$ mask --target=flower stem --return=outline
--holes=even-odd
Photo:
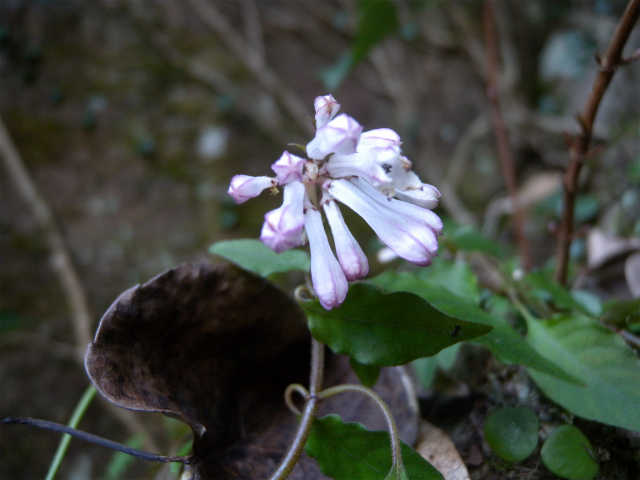
[[[310,387],[309,394],[297,432],[285,456],[276,470],[269,480],[282,480],[286,479],[293,469],[301,454],[312,428],[321,398],[319,393],[322,389],[324,374],[324,344],[312,338],[311,368],[310,379]]]
[[[329,388],[321,392],[318,396],[322,399],[341,393],[352,391],[366,395],[374,401],[383,412],[390,436],[392,455],[392,470],[400,471],[404,468],[402,460],[401,448],[401,444],[397,428],[390,409],[384,401],[376,392],[369,388],[361,385],[353,384],[345,384]]]

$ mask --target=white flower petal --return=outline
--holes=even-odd
[[[322,222],[321,213],[310,207],[305,214],[305,228],[310,245],[311,261],[311,276],[315,292],[322,306],[328,310],[338,306],[345,300],[348,289],[348,283],[342,268],[336,259],[330,247]]]
[[[246,175],[235,175],[231,180],[229,189],[227,193],[232,196],[236,203],[240,204],[245,202],[249,199],[258,196],[265,189],[276,186],[278,183],[276,179],[264,176],[255,177]]]
[[[279,208],[271,211],[265,214],[265,219],[261,233],[260,240],[277,253],[302,245],[302,233],[304,226],[304,215],[303,211],[305,190],[304,185],[300,182],[291,182],[285,186],[283,205]]]
[[[366,256],[346,225],[339,208],[335,201],[328,201],[323,207],[325,213],[332,232],[339,262],[348,280],[356,280],[364,277],[368,274],[369,268]]]
[[[351,181],[340,179],[332,182],[328,190],[330,195],[351,208],[367,222],[384,243],[400,257],[412,263],[423,266],[429,265],[431,261],[437,254],[438,247],[436,233],[424,220],[413,215],[414,212],[402,212],[395,208],[390,208],[389,204],[394,201],[389,199],[361,180],[356,187],[355,179]],[[366,189],[360,188],[364,185],[368,185]]]
[[[418,219],[434,231],[438,235],[442,234],[443,225],[442,221],[436,214],[429,210],[413,204],[390,198],[388,198],[381,194],[374,188],[366,182],[359,178],[355,178],[350,181],[368,196],[382,206],[400,215],[404,215]]]
[[[393,180],[385,171],[384,167],[376,161],[375,149],[367,149],[363,151],[349,155],[342,155],[338,154],[332,155],[326,165],[326,172],[333,178],[341,178],[351,176],[359,176],[364,178],[371,184],[375,186],[385,185]]]
[[[402,142],[400,136],[393,130],[386,128],[381,128],[372,130],[362,133],[358,147],[363,148],[400,146]]]

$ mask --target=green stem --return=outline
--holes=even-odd
[[[312,346],[310,384],[309,395],[295,436],[285,456],[276,470],[269,480],[282,480],[286,479],[293,469],[299,458],[310,434],[315,418],[321,398],[319,394],[321,390],[324,376],[324,344],[312,338]]]
[[[400,472],[404,469],[401,451],[401,444],[396,425],[390,410],[386,403],[376,392],[369,388],[361,385],[353,384],[345,384],[329,388],[321,392],[319,396],[322,399],[338,394],[351,391],[367,395],[374,401],[383,412],[390,436],[392,455],[392,471]]]
[[[96,393],[96,388],[91,384],[85,391],[75,409],[68,424],[69,427],[74,428],[77,426]],[[61,440],[52,462],[50,466],[45,480],[53,480],[65,455],[72,437],[68,434],[64,434]]]

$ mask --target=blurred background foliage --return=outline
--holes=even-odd
[[[325,1],[105,0],[99,1],[3,0],[0,10],[0,115],[39,191],[52,210],[88,299],[93,332],[101,315],[121,291],[183,261],[210,260],[206,249],[218,239],[258,236],[264,212],[276,207],[278,201],[267,197],[238,206],[226,195],[229,179],[236,173],[264,175],[288,143],[306,144],[312,135],[313,98],[330,92],[366,129],[390,127],[402,135],[403,149],[424,181],[436,185],[443,193],[438,213],[453,224],[473,227],[501,243],[503,260],[515,253],[511,211],[497,157],[487,97],[481,1]],[[562,132],[575,130],[574,114],[582,108],[598,68],[593,56],[604,51],[626,2],[613,0],[498,2],[496,12],[501,59],[499,91],[527,219],[525,225],[536,267],[547,264],[556,245],[550,229],[558,219],[561,200],[560,175],[569,158]],[[16,414],[66,422],[88,382],[77,354],[86,347],[77,343],[69,311],[41,225],[4,169],[0,178],[1,416]],[[633,296],[615,252],[596,256],[614,245],[637,250],[640,233],[640,72],[635,64],[616,73],[595,124],[594,153],[582,172],[576,215],[582,234],[574,244],[573,257],[589,274],[582,277],[583,286],[604,298]],[[183,445],[184,428],[153,416],[118,417],[101,402],[94,402],[80,428],[167,454]],[[57,434],[3,427],[0,464],[1,478],[42,478],[58,442]],[[125,468],[98,447],[73,442],[61,478],[96,478]],[[151,475],[144,461],[126,466],[129,479]],[[369,230],[353,216],[348,223],[360,225],[359,239],[369,235],[369,253],[378,247]],[[636,29],[627,51],[637,50],[640,44]]]

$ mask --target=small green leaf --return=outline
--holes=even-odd
[[[363,283],[352,284],[346,299],[339,308],[328,311],[321,307],[317,300],[301,302],[301,305],[307,315],[310,329],[314,337],[327,345],[336,353],[349,355],[360,363],[383,366],[402,365],[419,358],[433,355],[442,349],[456,343],[483,335],[490,331],[491,327],[453,318],[435,309],[419,296],[404,292],[386,295],[373,286]]]
[[[315,421],[309,438],[305,447],[306,452],[318,462],[322,473],[336,480],[384,480],[388,479],[401,480],[444,480],[443,476],[426,460],[405,443],[400,444],[406,476],[398,475],[395,470],[391,473],[392,457],[389,433],[382,431],[368,431],[359,423],[344,423],[338,415],[329,415]]]
[[[238,239],[240,240],[222,241],[210,246],[209,252],[223,257],[246,270],[251,271],[263,277],[266,277],[274,273],[296,270],[309,271],[310,265],[309,255],[305,251],[299,250],[290,250],[277,254],[260,241],[253,239]]]
[[[380,371],[380,367],[373,365],[366,365],[361,363],[357,361],[350,357],[350,364],[355,373],[362,384],[367,387],[372,387],[377,381],[379,377]]]
[[[553,473],[562,478],[574,480],[589,480],[595,477],[598,471],[598,465],[593,448],[586,436],[576,427],[572,425],[562,425],[554,430],[548,437],[541,448],[541,457],[546,467]]]
[[[640,363],[633,352],[618,335],[602,326],[594,319],[579,314],[558,316],[546,321],[527,318],[528,332],[528,340],[540,353],[554,362],[563,366],[568,372],[581,380],[585,387],[574,385],[536,371],[530,371],[530,375],[547,396],[574,414],[584,418],[631,430],[640,431]]]
[[[529,457],[535,449],[538,443],[538,420],[536,414],[530,409],[526,407],[507,407],[495,411],[488,416],[484,426],[485,439],[493,451],[501,458],[510,462],[519,462]]]
[[[412,292],[422,297],[434,307],[452,317],[492,326],[493,330],[488,334],[474,340],[474,342],[484,345],[491,350],[497,359],[505,363],[514,363],[538,370],[578,384],[581,382],[562,368],[541,355],[524,340],[503,317],[486,312],[477,305],[467,299],[457,296],[440,286],[428,284],[419,279],[416,275],[405,272],[399,273],[387,272],[370,280],[370,282],[381,287],[386,291],[403,291]]]

